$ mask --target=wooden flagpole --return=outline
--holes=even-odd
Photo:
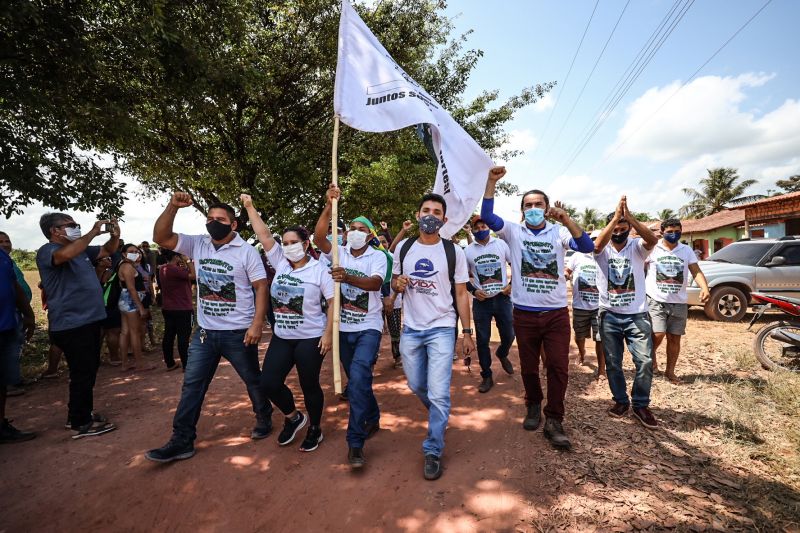
[[[339,339],[341,296],[340,283],[336,282],[334,286],[333,321],[333,336],[332,340],[334,389],[336,394],[342,394],[342,382],[340,364],[340,352]],[[331,209],[332,247],[332,267],[339,267],[338,228],[338,199],[333,198]],[[339,116],[335,114],[334,121],[333,141],[332,148],[332,183],[338,187],[338,147],[339,125]]]

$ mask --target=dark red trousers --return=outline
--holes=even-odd
[[[569,347],[571,333],[569,313],[567,307],[543,313],[526,311],[513,308],[513,321],[519,352],[522,377],[526,395],[526,405],[541,403],[544,397],[539,375],[540,353],[543,347],[545,354],[545,367],[547,378],[547,403],[543,410],[546,417],[562,421],[565,410],[564,401],[568,383]]]

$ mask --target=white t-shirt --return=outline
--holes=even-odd
[[[597,266],[597,286],[599,290],[599,307],[622,314],[633,314],[646,312],[646,298],[644,264],[651,252],[645,248],[645,242],[639,238],[629,238],[624,248],[618,252],[610,242],[601,253],[595,255]]]
[[[426,245],[417,241],[409,249],[402,266],[402,274],[409,276],[409,282],[406,287],[402,301],[404,324],[413,330],[426,330],[438,327],[456,327],[456,314],[452,297],[447,260],[443,243]],[[455,283],[466,283],[469,278],[464,251],[456,244],[455,249],[455,270],[454,279]],[[398,244],[394,254],[393,274],[401,275],[400,252],[407,238]]]
[[[567,268],[572,271],[572,303],[573,309],[592,310],[598,309],[599,305],[599,292],[597,286],[597,266],[593,254],[576,252],[568,259]]]
[[[382,331],[383,325],[382,305],[380,289],[373,291],[367,291],[345,283],[341,283],[341,298],[340,331],[347,332],[356,332],[368,329]],[[353,256],[349,246],[339,245],[339,263],[351,276],[364,277],[378,276],[382,281],[386,275],[387,263],[385,254],[369,246],[363,254],[357,257]],[[328,262],[332,261],[332,250],[330,254],[322,254]]]
[[[323,336],[327,323],[327,316],[322,307],[322,301],[334,298],[334,283],[326,266],[312,258],[302,267],[295,270],[284,255],[281,246],[276,243],[267,253],[267,257],[275,269],[276,273],[271,286],[271,303],[275,318],[274,334],[283,339],[309,339]]]
[[[506,265],[512,261],[508,245],[502,240],[490,236],[489,241],[485,246],[476,241],[468,245],[465,250],[465,254],[473,286],[477,289],[484,290],[490,297],[498,294],[507,284],[507,278]]]
[[[536,235],[523,224],[504,220],[504,227],[496,234],[508,244],[511,256],[512,275],[514,280],[512,287],[512,300],[515,305],[537,308],[560,308],[567,306],[567,295],[566,282],[563,275],[565,250],[568,249],[572,236],[567,228],[559,224],[546,223],[545,227]]]
[[[197,319],[201,328],[212,330],[237,330],[249,328],[255,315],[255,301],[252,283],[266,278],[266,273],[259,255],[255,248],[243,240],[237,233],[232,241],[216,250],[209,235],[192,235],[178,234],[178,242],[174,251],[195,260],[197,279]]]
[[[659,240],[648,260],[648,269],[646,279],[646,294],[657,301],[667,303],[688,303],[686,289],[690,273],[688,267],[698,262],[696,255],[690,247],[679,242],[673,250],[670,250]]]

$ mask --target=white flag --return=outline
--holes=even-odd
[[[438,157],[437,173],[433,191],[444,196],[447,203],[447,222],[440,232],[443,237],[449,238],[462,228],[483,196],[488,173],[493,163],[486,153],[434,99],[396,63],[347,1],[343,0],[339,31],[338,54],[334,99],[334,109],[342,122],[355,129],[372,132],[385,132],[424,123],[429,123],[434,150]]]

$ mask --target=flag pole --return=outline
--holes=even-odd
[[[342,384],[340,364],[340,354],[339,337],[341,299],[340,282],[335,282],[334,287],[333,318],[333,336],[332,341],[334,390],[336,394],[342,394]],[[339,267],[338,228],[338,199],[334,198],[332,201],[331,211],[332,245],[332,267]],[[332,148],[332,184],[338,187],[338,147],[339,125],[339,116],[335,114],[334,119],[333,141]]]

